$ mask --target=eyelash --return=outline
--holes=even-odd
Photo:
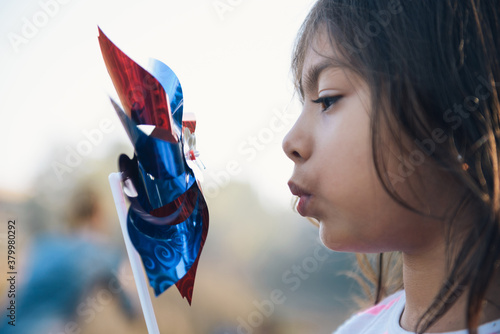
[[[336,96],[329,96],[321,97],[315,100],[312,100],[313,103],[321,104],[321,105],[323,109],[322,111],[326,111],[327,110],[339,100],[342,98],[342,95],[338,95]]]

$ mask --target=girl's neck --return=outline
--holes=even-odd
[[[446,266],[444,244],[442,243],[425,251],[417,253],[403,253],[403,279],[406,296],[406,302],[404,310],[400,320],[401,327],[408,331],[414,331],[419,319],[433,302],[445,280],[445,270]],[[427,332],[444,332],[458,330],[462,329],[466,327],[465,318],[465,294],[462,295],[444,316],[439,319],[436,323],[427,330]]]
[[[417,253],[403,253],[403,279],[406,298],[406,304],[400,320],[401,327],[408,331],[414,331],[418,321],[437,296],[446,279],[446,261],[444,243],[441,243],[425,251]],[[461,330],[466,328],[467,289],[457,298],[452,298],[455,302],[446,313],[429,328],[425,331],[429,333],[437,333]],[[486,303],[480,320],[481,324],[495,320],[500,319],[500,310],[494,305],[498,305],[500,293],[500,284],[496,283],[489,290],[487,294],[490,298],[490,302]]]

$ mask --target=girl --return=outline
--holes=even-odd
[[[283,142],[283,149],[295,165],[289,184],[292,193],[300,198],[297,207],[299,214],[318,220],[322,242],[331,250],[378,254],[374,269],[366,258],[360,257],[362,266],[374,282],[373,307],[352,317],[334,333],[340,334],[379,333],[500,333],[500,189],[499,166],[500,114],[500,16],[498,0],[443,0],[427,1],[405,0],[318,0],[301,27],[294,52],[292,66],[297,90],[302,98],[303,111]],[[402,265],[388,258],[388,253],[401,256]],[[390,284],[398,275],[402,275],[402,284]]]

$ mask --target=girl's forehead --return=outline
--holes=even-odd
[[[325,28],[319,28],[312,36],[308,44],[309,44],[305,54],[305,62],[309,58],[316,56],[319,56],[327,58],[332,58],[337,55],[338,52],[335,52],[334,47],[335,43],[333,39],[327,32]]]
[[[348,65],[347,61],[343,59],[339,52],[335,48],[334,43],[325,32],[319,32],[312,40],[305,54],[301,74],[300,83],[301,89],[303,93],[312,93],[317,87],[318,81],[322,75],[334,76],[339,79],[344,78],[342,79],[348,78],[352,83],[360,78],[356,75]]]
[[[326,29],[320,27],[311,38],[304,54],[302,69],[302,80],[306,73],[310,72],[312,68],[319,67],[323,67],[327,66],[333,68],[344,69],[348,69],[348,63],[339,50],[337,50],[336,43],[332,36],[327,33]]]

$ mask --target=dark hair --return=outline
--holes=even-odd
[[[318,32],[326,31],[335,56],[330,59],[360,76],[370,86],[372,101],[372,151],[377,174],[387,192],[402,205],[415,212],[426,215],[405,202],[395,191],[384,164],[381,147],[382,142],[380,126],[385,123],[397,144],[402,131],[417,143],[429,142],[438,129],[442,140],[422,149],[436,166],[450,175],[463,187],[465,195],[453,209],[447,222],[447,246],[448,265],[447,280],[430,306],[417,323],[415,331],[421,333],[430,327],[448,310],[467,287],[467,326],[470,332],[476,332],[486,292],[498,267],[500,256],[500,192],[499,159],[500,119],[500,38],[499,3],[492,0],[438,0],[434,1],[360,0],[319,0],[309,13],[299,32],[293,56],[292,67],[297,91],[303,96],[301,80],[305,56]],[[375,304],[390,291],[385,282],[383,254],[381,254],[372,276],[375,288],[374,299]],[[453,221],[467,208],[473,208],[476,216],[464,234],[464,227],[454,226]],[[400,147],[406,158],[411,150]],[[369,263],[364,261],[365,269]]]
[[[99,211],[100,207],[96,190],[89,186],[77,186],[75,190],[71,196],[67,206],[67,211],[66,215],[69,222],[72,228],[77,228],[89,223],[89,222]]]

